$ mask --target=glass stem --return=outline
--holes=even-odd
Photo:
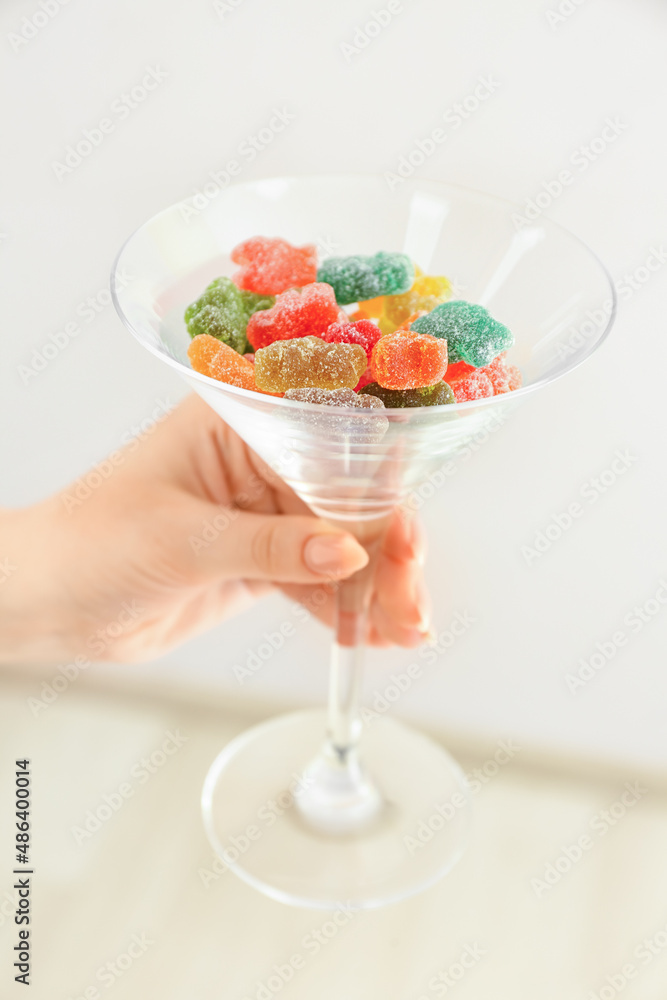
[[[362,726],[359,707],[363,661],[369,609],[375,566],[386,528],[386,520],[379,524],[375,522],[358,526],[354,533],[369,553],[369,564],[351,577],[340,582],[337,587],[333,646],[330,672],[327,739],[330,752],[334,754],[340,763],[347,763],[358,745]]]

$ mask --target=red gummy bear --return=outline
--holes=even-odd
[[[522,378],[520,370],[515,366],[507,363],[505,351],[499,355],[488,365],[481,369],[489,378],[493,386],[494,391],[494,395],[502,394],[513,390],[520,387],[522,383]]]
[[[355,387],[355,391],[359,392],[361,388],[375,381],[375,380],[370,363],[366,370]]]
[[[233,279],[239,288],[263,295],[275,295],[295,286],[302,286],[315,282],[317,278],[317,252],[314,244],[296,248],[281,238],[253,237],[237,245],[231,252],[232,262],[242,265],[239,271],[235,272]]]
[[[469,373],[463,373],[457,377],[451,377],[449,369],[445,380],[453,390],[456,402],[462,402],[494,396],[494,387],[488,375],[481,369],[474,369]]]
[[[510,392],[520,388],[523,382],[522,374],[519,368],[515,365],[508,365],[507,368],[509,372],[509,378],[508,383]]]
[[[331,324],[339,319],[339,310],[333,288],[328,284],[314,282],[303,287],[301,291],[291,289],[278,296],[274,306],[270,309],[256,312],[250,316],[246,332],[247,338],[255,350],[263,348],[277,340],[282,340],[308,336],[321,336]]]
[[[499,355],[488,365],[481,369],[488,377],[493,385],[494,395],[503,394],[510,391],[509,381],[510,377],[510,373],[509,368],[506,362],[506,352]]]
[[[452,379],[459,379],[477,370],[472,366],[462,361],[458,362],[448,364],[445,380],[449,382]]]
[[[381,332],[378,325],[369,320],[362,319],[353,323],[346,321],[333,323],[325,332],[320,335],[327,342],[349,343],[356,344],[363,347],[370,361],[373,348],[380,338]]]
[[[357,392],[366,385],[374,381],[374,377],[370,365],[371,354],[375,345],[380,338],[381,332],[378,325],[369,320],[365,319],[352,322],[346,317],[331,325],[320,337],[330,343],[350,343],[357,344],[365,350],[369,363],[368,367],[355,388]]]
[[[447,341],[428,334],[421,334],[406,328],[381,337],[373,350],[371,362],[371,367],[376,382],[382,387],[392,389],[406,389],[430,386],[442,380],[447,368]]]

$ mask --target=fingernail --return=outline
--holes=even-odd
[[[410,527],[410,542],[413,553],[413,556],[419,565],[423,567],[425,560],[426,535],[421,523],[417,517],[413,517]]]
[[[321,534],[310,537],[304,548],[304,561],[310,570],[318,575],[347,576],[360,569],[368,563],[368,556],[365,550],[351,536],[342,534]]]
[[[420,630],[415,628],[413,629],[406,629],[406,638],[405,645],[412,647],[420,645],[426,641],[426,635]]]
[[[419,579],[415,585],[415,602],[420,613],[420,617],[417,628],[427,637],[431,630],[431,604],[429,592],[423,580]]]

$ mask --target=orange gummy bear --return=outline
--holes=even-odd
[[[188,355],[193,369],[202,374],[220,381],[246,389],[257,391],[255,381],[253,365],[225,343],[208,334],[201,334],[194,337],[188,348]]]
[[[373,350],[371,361],[372,374],[379,385],[389,389],[412,389],[433,385],[443,379],[447,366],[447,341],[427,334],[418,334],[412,330],[399,330],[381,337]]]

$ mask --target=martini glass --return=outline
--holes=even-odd
[[[381,177],[367,176],[320,176],[271,179],[237,184],[203,197],[199,209],[189,202],[167,208],[141,227],[121,249],[112,274],[112,292],[119,315],[142,344],[174,369],[318,515],[352,532],[369,551],[369,566],[338,585],[328,709],[293,713],[256,726],[223,748],[206,777],[202,800],[205,826],[212,845],[225,864],[250,885],[284,903],[323,908],[371,908],[398,901],[427,888],[451,869],[465,848],[470,817],[468,788],[459,766],[440,745],[387,716],[363,725],[359,702],[365,624],[375,560],[391,514],[402,505],[410,507],[416,489],[478,433],[500,420],[529,394],[579,365],[607,336],[615,311],[614,286],[601,263],[583,243],[548,219],[517,228],[520,209],[502,200],[444,183],[410,180],[392,191]],[[281,236],[296,244],[317,242],[322,256],[394,250],[406,251],[427,273],[446,274],[454,281],[454,296],[485,305],[516,334],[510,358],[522,368],[525,385],[518,391],[478,401],[435,407],[378,410],[332,409],[254,393],[201,376],[189,367],[183,311],[213,278],[234,272],[229,253],[238,242],[254,234]]]

